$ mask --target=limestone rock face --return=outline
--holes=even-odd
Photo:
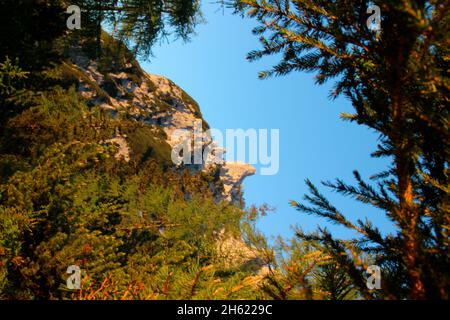
[[[121,114],[151,126],[155,131],[161,133],[161,143],[166,143],[172,148],[181,141],[173,134],[177,130],[186,130],[193,132],[200,121],[202,125],[201,144],[202,150],[214,143],[207,132],[208,125],[204,120],[198,105],[188,94],[170,80],[162,76],[144,72],[136,62],[126,64],[124,68],[114,71],[107,71],[101,70],[96,61],[89,60],[80,50],[73,49],[69,61],[64,64],[66,68],[77,75],[79,82],[78,89],[82,96],[91,103],[97,105],[115,115]],[[240,191],[240,187],[244,179],[256,172],[255,168],[245,163],[224,162],[220,165],[220,176],[224,189],[222,199],[238,203],[243,199]],[[117,135],[105,142],[112,143],[118,147],[117,160],[130,161],[130,150],[127,144],[127,137],[117,132]],[[209,163],[197,166],[189,166],[194,170],[208,170]]]
[[[264,263],[261,258],[261,253],[254,248],[248,246],[240,239],[232,236],[222,231],[220,235],[216,244],[216,249],[219,257],[223,262],[227,268],[234,268],[238,266],[250,269],[254,271],[261,272],[264,266]]]
[[[130,161],[130,150],[128,146],[128,144],[125,137],[121,136],[117,136],[113,138],[106,141],[104,142],[109,143],[111,143],[117,146],[118,150],[116,154],[115,155],[115,159],[120,160]]]
[[[204,120],[198,105],[188,94],[170,80],[162,76],[144,72],[136,61],[129,62],[120,68],[110,68],[88,58],[83,54],[81,49],[75,49],[71,51],[70,60],[64,63],[65,72],[73,75],[78,81],[78,92],[92,105],[96,105],[109,112],[114,117],[120,116],[146,124],[155,134],[152,138],[157,145],[167,145],[167,150],[171,150],[182,141],[183,137],[173,135],[179,130],[189,132],[201,140],[198,145],[194,144],[194,151],[200,147],[202,152],[206,149],[211,149],[216,152],[209,153],[205,163],[201,165],[180,165],[193,170],[208,171],[212,169],[219,185],[211,182],[210,186],[215,195],[217,201],[228,201],[239,206],[243,203],[241,186],[245,178],[256,173],[256,169],[251,165],[240,162],[223,162],[223,155],[226,151],[213,140],[207,131],[208,125]],[[223,261],[226,267],[233,268],[245,268],[253,271],[257,279],[264,277],[264,264],[258,251],[244,243],[242,239],[223,232],[218,235],[216,245],[217,254]],[[115,157],[118,161],[131,161],[132,151],[130,147],[136,138],[130,137],[116,129],[115,135],[103,142],[117,146]],[[195,130],[199,128],[199,121],[201,130],[200,136],[194,134]]]
[[[240,200],[240,188],[244,179],[249,176],[256,174],[256,169],[251,165],[241,162],[225,162],[221,168],[220,177],[223,183],[224,187],[224,191],[227,200],[235,202]]]

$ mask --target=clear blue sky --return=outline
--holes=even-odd
[[[377,136],[365,128],[339,120],[339,113],[351,110],[350,103],[343,98],[332,101],[328,98],[331,85],[319,86],[314,84],[313,74],[294,74],[284,77],[258,80],[257,72],[266,69],[276,62],[275,57],[251,63],[245,60],[246,53],[259,47],[258,39],[250,32],[256,22],[233,15],[227,10],[223,11],[217,4],[203,2],[203,13],[207,23],[197,27],[197,33],[188,44],[178,41],[154,47],[154,56],[150,62],[141,62],[146,71],[168,77],[190,94],[200,105],[204,117],[211,127],[219,129],[280,129],[280,169],[278,174],[273,176],[258,175],[245,179],[244,194],[247,205],[266,203],[276,208],[276,212],[264,218],[259,224],[260,229],[270,236],[282,235],[287,238],[293,234],[291,226],[298,225],[305,230],[314,230],[317,225],[328,226],[338,236],[347,237],[351,234],[341,228],[330,226],[326,221],[297,212],[289,204],[289,200],[299,200],[306,191],[304,180],[309,177],[314,183],[339,177],[348,182],[354,182],[352,172],[356,168],[366,178],[386,167],[386,160],[374,159],[369,156],[376,148]],[[382,213],[359,204],[355,201],[333,194],[322,188],[336,206],[352,220],[367,217],[385,232],[390,232],[392,228]]]

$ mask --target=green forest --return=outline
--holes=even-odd
[[[148,76],[139,63],[152,56],[152,48],[165,38],[189,41],[203,19],[198,0],[1,0],[0,32],[0,300],[177,300],[181,299],[316,300],[357,300],[450,299],[449,129],[450,55],[450,1],[385,0],[379,4],[383,13],[380,33],[365,26],[371,1],[287,0],[233,0],[217,3],[218,9],[228,10],[257,24],[253,32],[261,44],[247,55],[250,61],[273,57],[279,62],[259,75],[262,79],[298,72],[307,73],[320,85],[330,81],[335,85],[329,98],[346,97],[355,112],[342,114],[342,119],[374,130],[381,138],[373,157],[388,158],[390,165],[367,181],[355,170],[356,186],[339,179],[318,186],[307,180],[308,194],[290,203],[296,210],[353,231],[356,236],[351,239],[336,238],[326,227],[310,233],[297,228],[295,238],[270,240],[257,228],[257,222],[271,211],[270,206],[246,204],[240,189],[234,195],[234,202],[223,198],[224,186],[218,165],[199,170],[193,166],[175,166],[171,160],[171,146],[161,123],[169,121],[180,103],[196,118],[203,119],[198,102],[171,81]],[[368,220],[349,221],[320,191],[328,188],[365,205],[375,207],[393,223],[397,232],[386,235]],[[368,271],[372,265],[380,266],[382,291],[367,285]],[[77,266],[81,269],[80,289],[68,288],[68,266]],[[81,28],[69,28],[69,22],[77,21],[76,12],[66,10],[73,5],[81,7]]]

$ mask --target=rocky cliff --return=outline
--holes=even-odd
[[[79,79],[78,90],[85,99],[91,104],[98,105],[115,116],[119,115],[150,125],[155,134],[156,142],[166,146],[165,150],[171,150],[179,141],[173,138],[174,130],[194,130],[194,125],[200,120],[206,130],[209,126],[203,118],[198,104],[182,89],[165,77],[144,72],[135,60],[128,61],[114,57],[114,65],[108,64],[108,60],[93,61],[86,56],[81,48],[72,48],[69,55],[70,59],[64,63],[65,72],[74,74]],[[220,198],[237,203],[242,203],[241,186],[244,178],[255,174],[255,168],[248,164],[237,162],[223,162],[218,169],[222,185]],[[106,142],[114,144],[119,148],[115,158],[130,161],[129,137],[119,132]],[[204,133],[202,145],[204,149],[213,142],[211,137]],[[209,165],[201,165],[196,167],[190,166],[195,170],[207,170]]]

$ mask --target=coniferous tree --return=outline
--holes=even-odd
[[[361,261],[361,252],[371,257],[374,263],[382,267],[385,281],[381,297],[390,298],[449,298],[450,278],[449,231],[450,217],[448,209],[448,167],[449,151],[448,110],[450,82],[449,77],[449,51],[450,1],[429,1],[395,0],[376,3],[364,0],[353,1],[263,0],[237,0],[231,4],[239,12],[246,12],[260,24],[253,31],[259,35],[263,48],[249,53],[248,60],[255,60],[269,55],[281,54],[281,61],[270,70],[259,74],[261,78],[273,75],[284,75],[294,71],[316,72],[316,83],[322,84],[331,79],[337,79],[331,97],[343,95],[353,104],[355,114],[342,114],[343,118],[368,127],[378,133],[381,142],[373,156],[391,159],[391,165],[386,171],[373,176],[376,184],[365,182],[356,171],[357,186],[352,186],[340,181],[323,183],[336,191],[382,210],[398,229],[395,234],[385,236],[369,222],[360,220],[355,223],[350,221],[322,195],[314,185],[308,181],[311,194],[304,197],[312,206],[293,202],[294,206],[300,211],[326,218],[332,222],[357,231],[362,236],[350,241],[337,240],[324,228],[319,235],[306,235],[299,231],[299,236],[321,241],[344,269],[367,298],[380,296],[366,288],[365,271],[367,265]],[[374,31],[369,28],[370,9],[375,3],[381,8],[380,29]]]
[[[194,31],[194,28],[200,20],[200,8],[199,1],[195,0],[172,0],[168,1],[154,0],[80,0],[75,2],[82,8],[83,13],[82,17],[87,30],[83,31],[88,33],[95,38],[96,43],[95,48],[95,53],[98,58],[101,54],[101,36],[103,24],[111,30],[113,36],[129,45],[133,52],[144,57],[151,55],[151,48],[158,40],[162,40],[172,34],[186,41]]]
[[[315,281],[315,285],[320,291],[324,292],[327,299],[332,300],[343,300],[353,298],[355,298],[355,294],[353,286],[350,278],[347,274],[337,263],[331,262],[323,265],[318,268],[314,275]]]
[[[2,21],[16,37],[1,33],[0,91],[0,299],[132,299],[257,298],[258,294],[251,271],[244,268],[225,266],[216,253],[217,236],[223,229],[238,236],[243,211],[227,202],[217,203],[211,185],[222,183],[206,172],[194,173],[174,170],[170,158],[170,150],[164,135],[153,126],[123,116],[115,117],[85,100],[77,89],[80,81],[87,76],[67,59],[71,49],[86,55],[85,43],[97,43],[98,20],[109,22],[108,10],[102,11],[103,17],[98,18],[95,10],[81,12],[93,23],[84,25],[85,29],[69,31],[66,27],[65,1],[10,1],[10,11]],[[178,33],[187,35],[191,20],[182,18],[183,14],[191,15],[190,2],[178,1],[167,3],[173,15],[164,10],[164,25],[157,25],[158,10],[152,19],[150,1],[125,1],[141,12],[128,11],[131,21],[120,20],[131,29],[123,33],[124,39],[131,39],[137,30],[142,33],[136,44],[140,47],[152,44],[143,42],[161,36],[162,28],[179,26]],[[97,59],[99,71],[105,74],[129,64],[126,71],[138,81],[146,78],[133,56],[123,44],[102,32],[102,49],[111,54],[105,59]],[[82,271],[82,290],[73,295],[66,289],[67,269],[71,265],[78,265]],[[116,158],[117,147],[107,142],[119,131],[126,135],[130,150],[130,162]],[[91,82],[102,95],[108,96],[106,86]],[[33,29],[28,15],[35,16],[40,29]],[[157,33],[144,34],[153,24]],[[125,13],[117,13],[116,18],[125,18]],[[122,6],[125,2],[110,2]],[[154,7],[163,3],[155,0]]]
[[[4,0],[1,2],[2,8],[0,15],[0,62],[3,62],[8,55],[11,59],[19,58],[21,67],[27,70],[41,70],[47,67],[51,61],[56,61],[56,56],[52,47],[54,40],[63,35],[66,30],[65,9],[63,0]]]

